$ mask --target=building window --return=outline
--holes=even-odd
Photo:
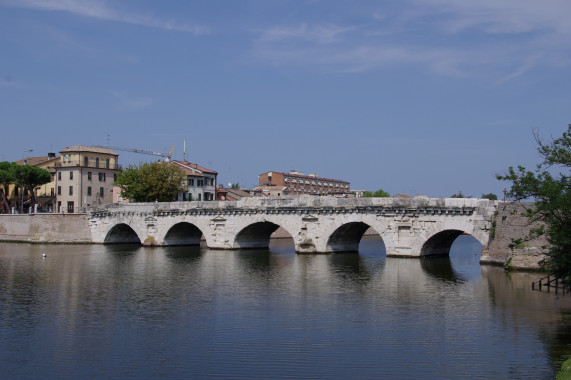
[[[84,166],[87,167],[88,167],[88,163],[89,161],[87,156],[85,157],[84,158]]]
[[[188,185],[190,186],[194,186],[194,179],[188,179]]]
[[[100,187],[99,192],[100,197],[103,198],[104,196],[104,188],[102,187]]]
[[[198,201],[201,201],[201,195],[199,192],[198,197]]]
[[[71,202],[67,202],[67,212],[70,213],[74,213],[74,202],[70,201]]]
[[[51,196],[54,196],[54,190],[56,189],[52,188],[50,189],[51,191],[50,190]]]
[[[108,159],[106,159],[106,168],[109,169],[110,167],[110,160]]]
[[[105,182],[106,178],[106,173],[99,173],[99,181]]]
[[[117,175],[118,174],[114,173],[114,182],[117,182]]]
[[[73,180],[73,173],[71,170],[69,174],[69,179],[72,180]]]
[[[61,172],[58,172],[58,174],[57,179],[60,180],[61,180]]]
[[[90,196],[92,195],[91,186],[88,186],[87,189],[87,195]]]
[[[61,196],[61,186],[58,186],[57,189],[57,194]]]
[[[96,165],[95,163],[96,168],[99,168],[99,159],[97,156],[96,161]]]
[[[87,173],[88,181],[91,181],[92,179],[92,173],[90,172]]]
[[[69,194],[70,196],[73,195],[73,186],[69,186]]]

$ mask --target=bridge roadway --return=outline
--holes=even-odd
[[[208,247],[216,249],[268,248],[271,234],[281,227],[292,236],[297,253],[357,252],[360,241],[366,230],[372,227],[382,238],[388,256],[417,257],[427,255],[446,255],[455,239],[462,234],[470,234],[487,249],[493,217],[499,202],[482,199],[422,198],[405,199],[389,198],[367,198],[351,199],[328,197],[302,196],[275,198],[246,198],[237,202],[196,202],[140,203],[113,205],[87,210],[87,215],[93,243],[140,243],[146,245],[198,245],[203,237]]]

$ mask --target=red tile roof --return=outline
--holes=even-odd
[[[172,163],[175,164],[183,169],[187,174],[192,175],[199,176],[203,173],[215,174],[215,175],[219,174],[217,172],[203,167],[195,163],[191,163],[187,161],[183,161],[173,160]],[[195,172],[197,171],[201,173],[199,173]]]

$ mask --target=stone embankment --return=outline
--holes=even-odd
[[[545,256],[542,254],[543,248],[547,243],[545,237],[528,241],[514,248],[509,248],[514,239],[520,239],[525,237],[529,232],[531,228],[537,227],[539,223],[532,224],[526,216],[522,215],[529,204],[522,204],[514,202],[500,202],[494,217],[493,228],[487,250],[484,246],[481,262],[502,265],[507,268],[518,269],[539,269],[539,263]]]
[[[86,216],[82,214],[8,214],[6,215],[0,215],[0,241],[40,243],[92,243],[91,233]]]

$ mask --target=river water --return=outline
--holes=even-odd
[[[222,251],[198,247],[145,248],[131,245],[52,245],[0,244],[0,377],[4,379],[47,378],[246,378],[250,379],[301,378],[353,379],[368,378],[442,379],[451,378],[550,379],[571,350],[571,296],[530,290],[530,284],[538,274],[515,272],[506,273],[502,268],[478,265],[480,245],[470,237],[460,237],[455,243],[449,258],[415,259],[386,258],[380,239],[366,236],[361,243],[359,254],[295,255],[291,240],[273,240],[270,250]]]

